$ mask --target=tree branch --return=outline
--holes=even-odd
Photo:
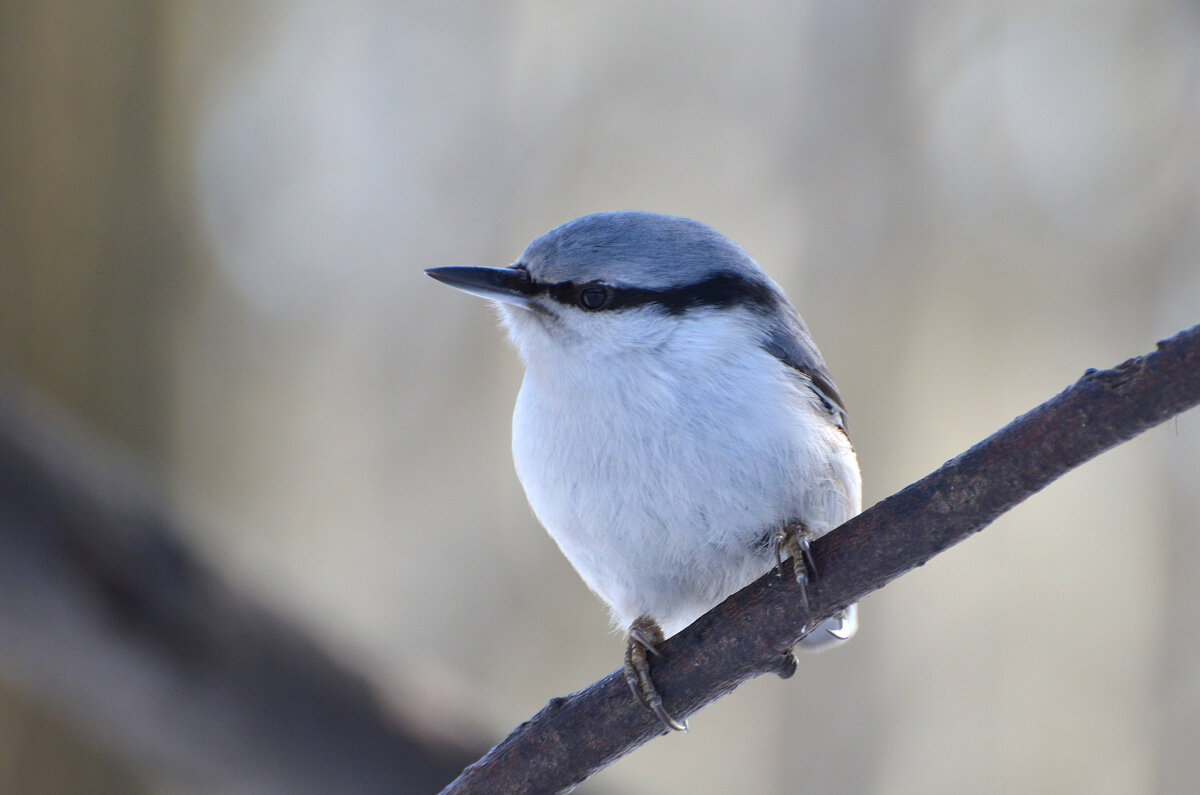
[[[662,656],[653,659],[653,677],[670,713],[683,719],[751,678],[772,672],[788,677],[795,668],[789,651],[801,637],[806,621],[814,625],[987,526],[1001,514],[1092,457],[1200,403],[1200,325],[1159,343],[1156,351],[1104,371],[1091,370],[1065,391],[1024,415],[921,480],[863,512],[812,545],[820,578],[807,589],[814,620],[804,614],[794,580],[769,574],[726,600],[662,646]],[[567,789],[666,730],[631,696],[619,670],[576,694],[554,700],[458,777],[444,792],[547,792]]]

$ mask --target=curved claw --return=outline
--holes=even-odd
[[[634,695],[646,709],[651,710],[667,728],[676,731],[687,731],[687,721],[681,723],[668,713],[650,677],[648,655],[658,655],[657,644],[662,642],[663,636],[662,630],[654,620],[647,617],[641,617],[635,621],[628,631],[624,669],[625,679]]]
[[[668,713],[659,698],[655,700],[651,707],[661,722],[671,730],[684,732],[688,732],[688,725],[686,720],[681,724]]]

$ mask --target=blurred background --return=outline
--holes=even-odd
[[[1109,367],[1200,321],[1200,7],[1182,0],[1059,2],[556,3],[8,2],[0,10],[0,366],[64,404],[139,458],[201,530],[190,540],[233,582],[294,619],[403,708],[442,728],[496,741],[554,696],[580,689],[619,666],[622,638],[528,511],[509,457],[509,418],[522,370],[486,305],[425,278],[429,265],[508,265],[534,236],[583,213],[632,207],[698,218],[735,239],[783,286],[808,322],[846,399],[869,505],[908,484],[1074,381],[1088,367]],[[592,779],[583,792],[1193,793],[1200,785],[1200,415],[1193,411],[1085,465],[972,539],[865,600],[856,642],[826,655],[802,657],[794,680],[759,679],[692,718],[690,734],[656,740]],[[181,793],[169,770],[147,770],[38,694],[0,648],[0,792]]]

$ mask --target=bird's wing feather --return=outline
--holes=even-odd
[[[842,399],[822,357],[802,319],[790,304],[783,302],[780,311],[771,314],[771,321],[765,330],[764,346],[767,351],[796,371],[835,417],[840,427],[846,428],[846,410]]]

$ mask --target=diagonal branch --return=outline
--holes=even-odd
[[[1159,343],[1156,351],[1104,371],[1089,370],[1065,391],[1016,420],[923,479],[874,506],[816,542],[812,550],[822,577],[807,589],[815,624],[989,525],[998,516],[1085,461],[1200,403],[1200,325]],[[570,697],[555,699],[456,779],[444,792],[544,792],[566,790],[666,730],[631,696],[619,670]],[[770,672],[788,676],[795,666],[789,650],[801,638],[806,619],[794,581],[769,574],[734,595],[663,645],[661,657],[655,658],[653,676],[671,714],[682,719],[729,692],[748,679]]]

